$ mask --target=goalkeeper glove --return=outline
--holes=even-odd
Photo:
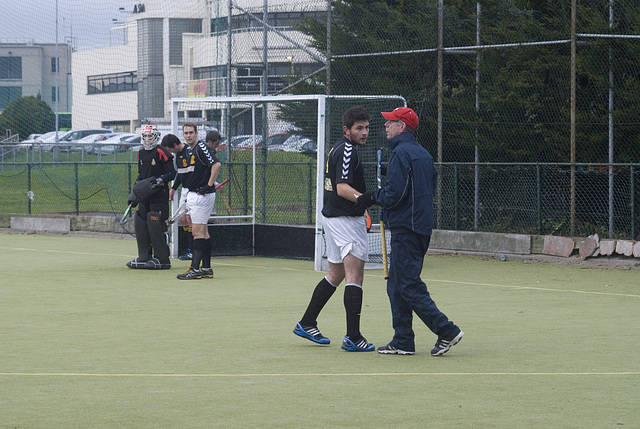
[[[155,182],[151,183],[150,186],[153,189],[157,189],[163,187],[165,184],[164,180],[161,178],[157,178]]]
[[[134,192],[131,192],[131,193],[128,199],[127,204],[133,207],[134,209],[138,204],[138,200]]]

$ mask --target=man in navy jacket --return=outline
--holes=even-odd
[[[433,202],[437,173],[432,156],[415,140],[414,131],[418,125],[418,116],[411,108],[401,107],[389,112],[384,112],[386,134],[391,151],[386,174],[386,186],[374,192],[365,193],[358,198],[358,205],[368,207],[375,204],[382,205],[385,224],[391,235],[391,253],[387,291],[391,306],[394,332],[394,336],[390,343],[377,349],[380,354],[411,355],[415,353],[414,332],[412,328],[413,311],[439,339],[431,351],[432,356],[441,356],[462,339],[463,332],[440,311],[430,296],[425,283],[420,278],[424,258],[429,246],[433,225]]]

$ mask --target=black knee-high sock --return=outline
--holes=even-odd
[[[192,251],[193,249],[193,244],[194,246],[193,240],[192,227],[187,227],[187,235],[188,251]]]
[[[205,239],[194,239],[193,243],[193,247],[192,251],[193,255],[191,266],[193,269],[198,270],[201,262],[205,245]]]
[[[306,326],[310,325],[314,326],[317,325],[317,318],[322,309],[336,290],[338,288],[331,284],[325,277],[319,282],[314,290],[313,294],[307,309],[302,318],[301,323]]]
[[[211,243],[211,239],[209,238],[204,240],[204,247],[202,255],[202,267],[203,269],[207,269],[211,268],[211,250],[212,248]]]
[[[360,328],[360,319],[363,297],[363,292],[361,286],[353,284],[346,284],[344,294],[344,305],[346,312],[347,335],[352,340],[357,340],[361,337]]]

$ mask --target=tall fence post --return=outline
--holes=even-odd
[[[32,167],[31,163],[27,163],[28,177],[28,191],[27,195],[28,199],[28,214],[32,214],[32,182],[31,171]]]
[[[634,176],[634,166],[630,164],[630,206],[631,228],[631,239],[635,240],[636,236],[635,231],[635,190],[634,181],[635,183]]]
[[[454,230],[458,230],[459,208],[459,166],[457,162],[454,165]]]
[[[130,163],[128,166],[128,188],[129,194],[131,194],[132,188],[132,173],[131,168],[132,170],[132,166]]]
[[[536,165],[536,201],[537,223],[537,231],[538,235],[542,235],[542,223],[541,202],[541,192],[542,188],[541,177],[541,167],[538,162]]]
[[[248,191],[244,193],[244,211],[245,215],[249,211],[248,206],[248,199],[249,195],[248,188],[247,183],[248,185],[248,165],[246,162],[244,165],[244,169],[243,174],[244,172],[243,183],[244,183],[247,190]],[[254,185],[251,186],[255,186],[255,183]]]
[[[75,176],[75,193],[76,211],[76,215],[79,215],[79,172],[78,174],[79,167],[77,161],[75,164],[74,162]]]
[[[312,206],[313,200],[313,196],[315,191],[314,180],[314,173],[316,169],[311,161],[308,165],[308,194],[307,215],[308,223],[311,224],[313,220],[312,218],[313,214]]]

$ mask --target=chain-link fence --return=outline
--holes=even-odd
[[[65,41],[73,49],[60,51],[65,60],[45,64],[52,70],[74,64],[60,84],[66,88],[73,79],[73,126],[131,127],[157,116],[167,116],[171,97],[313,94],[401,95],[421,118],[417,138],[439,162],[438,227],[447,229],[587,235],[597,232],[603,236],[637,239],[637,163],[640,159],[640,125],[636,113],[640,100],[640,5],[634,0],[586,0],[566,2],[424,0],[386,1],[192,0],[179,14],[162,16],[161,1],[150,0],[126,16],[120,50],[107,32],[110,51],[93,48],[75,49],[73,38]],[[259,154],[257,175],[264,177],[256,199],[261,203],[257,222],[308,223],[314,196],[308,197],[312,184],[305,180],[315,162],[311,150],[306,156]],[[31,102],[21,109],[3,102],[16,95],[17,77],[27,65],[17,66],[15,45],[0,44],[0,93],[5,111],[0,116],[0,129],[20,130],[20,134],[44,132],[37,124],[52,124],[50,115],[38,121],[27,120],[40,105]],[[49,155],[33,151],[22,161],[6,149],[0,179],[5,185],[19,169],[66,169],[73,173],[75,164],[96,169],[97,180],[102,177],[93,154],[79,160],[62,151],[56,161],[71,164],[47,166]],[[232,210],[248,212],[252,187],[243,184],[248,161],[233,147],[224,160],[231,185],[227,196]],[[240,113],[235,124],[229,126],[220,108],[182,110],[181,117],[201,120],[205,127],[219,128],[232,144],[233,139],[247,134],[250,118]],[[345,106],[330,107],[327,145],[340,137],[339,113]],[[382,123],[372,121],[372,146],[384,146]],[[84,185],[78,172],[78,201],[98,190]],[[39,95],[52,107],[51,77]],[[66,200],[71,190],[59,193],[60,208],[46,211],[70,211]],[[136,161],[114,154],[106,156],[111,163]],[[38,11],[23,9],[13,19],[24,19]],[[295,215],[272,214],[271,210],[295,209]],[[273,127],[260,137],[267,140],[279,131]],[[0,40],[17,38],[5,33],[0,25]],[[123,186],[119,199],[126,199],[128,185]],[[30,29],[37,44],[39,27]],[[80,13],[69,7],[66,17]],[[278,186],[288,178],[290,187]],[[133,78],[139,85],[125,85]],[[138,110],[129,116],[133,104]]]

